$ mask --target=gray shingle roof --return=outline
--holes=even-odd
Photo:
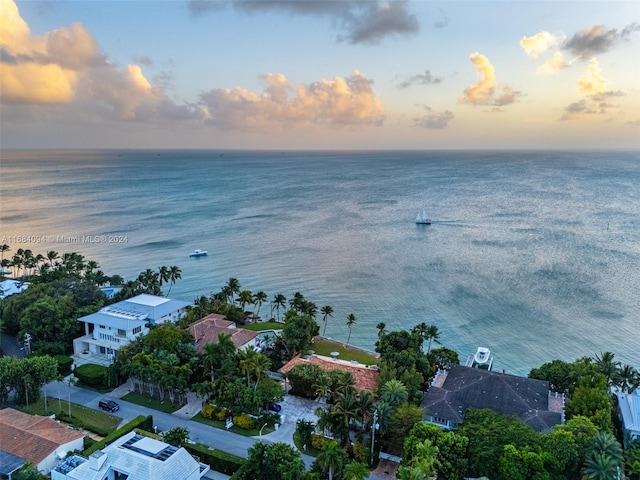
[[[451,368],[442,387],[430,387],[422,403],[430,416],[448,420],[453,423],[460,425],[468,408],[489,409],[501,414],[518,416],[527,424],[538,431],[548,430],[554,425],[562,422],[561,413],[550,412],[548,399],[549,389],[548,382],[457,365]]]

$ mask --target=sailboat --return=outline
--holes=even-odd
[[[431,220],[428,217],[427,212],[425,207],[423,206],[420,210],[415,220],[416,224],[431,224]]]

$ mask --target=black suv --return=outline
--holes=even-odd
[[[112,400],[103,399],[99,401],[99,407],[104,410],[111,412],[114,412],[119,410],[119,404]]]

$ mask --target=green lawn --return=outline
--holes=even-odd
[[[345,347],[343,343],[319,337],[315,337],[310,349],[319,355],[331,357],[331,352],[339,352],[338,359],[349,361],[354,360],[366,365],[377,365],[379,361],[376,354],[367,352],[350,346]]]
[[[123,400],[160,411],[167,413],[172,413],[180,409],[181,405],[176,403],[172,403],[168,400],[162,401],[144,396],[134,392],[130,392],[122,397],[122,401]]]
[[[284,326],[284,323],[272,322],[257,322],[259,323],[254,323],[240,326],[240,328],[244,328],[248,330],[254,331],[275,330],[282,330]]]
[[[45,400],[42,396],[37,402],[29,404],[29,409],[24,406],[17,407],[21,410],[27,413],[39,415],[50,415],[55,414],[58,419],[79,428],[85,428],[98,434],[104,436],[116,429],[122,420],[121,418],[101,411],[73,403],[70,404],[71,410],[71,418],[68,417],[69,413],[69,402],[65,400],[54,398],[47,398],[47,408],[45,411]]]
[[[212,426],[219,429],[224,430],[226,429],[225,422],[221,421],[213,420],[204,418],[199,412],[197,415],[192,418],[192,420],[201,423]],[[244,436],[249,437],[259,436],[259,429],[248,430],[242,429],[234,425],[234,426],[229,429],[230,432]],[[266,427],[262,430],[262,434],[265,435],[274,431],[274,428]]]

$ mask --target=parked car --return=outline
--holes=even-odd
[[[99,402],[99,407],[104,410],[111,412],[113,412],[118,411],[120,407],[118,403],[112,400],[105,399],[101,399]]]
[[[270,404],[269,406],[269,410],[276,412],[280,412],[282,408],[280,404]]]

